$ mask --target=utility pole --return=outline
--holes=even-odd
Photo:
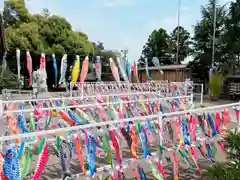
[[[178,10],[177,25],[177,32],[178,30],[177,35],[177,49],[176,60],[176,64],[178,64],[179,60],[179,46],[180,32],[180,27],[179,29],[180,23],[180,14],[181,0],[178,0]]]
[[[217,7],[216,6],[217,0],[214,0],[214,2],[213,6],[214,12],[213,17],[214,15],[213,20],[213,32],[212,47],[212,69],[214,67],[215,55],[215,43],[216,29],[216,19]]]

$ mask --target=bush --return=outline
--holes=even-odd
[[[3,71],[2,73],[2,68],[0,65],[0,75],[2,75],[2,77],[0,77],[0,90],[5,89],[14,89],[18,88],[19,83],[17,77],[18,76],[13,73],[7,68],[3,70]]]
[[[220,95],[221,90],[223,82],[223,77],[218,73],[214,73],[216,74],[213,74],[210,80],[210,87],[209,87],[210,89],[211,97],[219,97]]]

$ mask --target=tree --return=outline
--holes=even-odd
[[[11,70],[13,66],[16,67],[15,60],[16,47],[22,50],[30,50],[30,52],[38,54],[42,52],[51,54],[53,53],[61,55],[65,53],[70,54],[77,54],[81,56],[89,55],[94,53],[94,48],[92,43],[88,39],[88,37],[85,33],[73,31],[70,23],[63,17],[52,15],[51,14],[48,9],[43,9],[42,13],[33,15],[28,12],[25,5],[24,0],[6,0],[4,3],[4,7],[3,18],[5,21],[5,25],[6,43],[9,50],[8,57],[13,57],[7,60]]]
[[[224,36],[225,52],[226,57],[228,60],[228,64],[231,64],[231,67],[235,68],[235,64],[238,69],[239,69],[240,59],[240,35],[240,0],[236,0],[236,2],[231,2],[229,7],[229,11],[227,16],[225,26],[226,24],[226,31]]]
[[[103,42],[97,42],[96,47],[96,49],[101,50],[99,51],[104,50],[104,47]]]
[[[17,77],[17,76],[10,71],[9,71],[8,67],[6,70],[5,68],[4,71],[1,65],[0,67],[0,73],[2,76],[0,79],[0,90],[4,89],[5,88],[13,89],[18,87],[18,83],[15,82],[18,82]],[[3,72],[1,71],[3,70]]]
[[[142,51],[142,55],[139,61],[139,64],[145,64],[145,60],[143,59],[147,58],[149,67],[150,66],[153,66],[152,59],[153,57],[157,57],[160,61],[160,64],[172,64],[172,62],[170,57],[170,53],[169,47],[170,37],[165,29],[161,28],[157,30],[154,30],[149,37],[146,44],[144,46]]]
[[[206,6],[202,6],[201,9],[202,18],[194,27],[193,46],[194,54],[193,52],[194,59],[195,60],[188,65],[192,69],[196,69],[197,71],[201,70],[201,72],[197,73],[196,72],[197,77],[202,79],[207,79],[208,77],[208,71],[211,65],[212,61],[212,50],[213,42],[214,20],[214,9],[216,5],[215,0],[209,0],[209,2]],[[222,38],[225,32],[225,27],[226,11],[225,6],[217,6],[216,9],[216,17],[215,40],[215,62],[223,62],[224,58],[224,47],[225,47],[224,43],[223,38]],[[207,72],[203,72],[202,70],[203,69]],[[202,74],[206,75],[204,78]]]
[[[29,22],[30,15],[27,9],[26,10],[25,1],[23,0],[5,0],[4,3],[4,9],[3,13],[5,25],[6,27],[17,26],[21,23],[24,22],[26,23]]]
[[[195,51],[204,54],[204,53],[211,54],[212,52],[213,35],[214,27],[214,9],[216,5],[216,14],[215,43],[216,55],[220,53],[223,47],[221,36],[224,34],[225,23],[226,13],[225,6],[218,6],[215,4],[215,0],[209,0],[209,2],[207,6],[202,6],[201,8],[202,20],[195,25],[194,30],[194,37],[193,39],[195,43],[194,42],[194,47]]]
[[[191,51],[192,52],[190,47],[191,43],[191,40],[190,33],[182,27],[180,26],[181,27],[176,27],[173,31],[170,36],[171,38],[171,42],[170,40],[171,46],[171,50],[172,58],[175,59],[176,59],[177,51],[177,46],[179,46],[179,49],[178,54],[179,54],[178,58],[178,62],[175,63],[180,64],[181,64],[181,61],[184,61],[185,58],[190,55]],[[179,43],[177,43],[178,35],[178,30],[179,32]]]

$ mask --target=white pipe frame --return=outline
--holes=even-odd
[[[183,86],[194,84],[193,83],[192,81],[176,82],[158,81],[153,81],[145,83],[131,83],[127,81],[116,82],[114,81],[110,81],[108,82],[104,82],[86,83],[76,83],[73,85],[70,85],[70,96],[72,96],[74,91],[72,89],[73,89],[73,86],[76,86],[81,88],[81,91],[82,93],[84,88],[91,89],[91,92],[96,93],[97,93],[95,90],[97,86],[105,86],[105,87],[117,85],[120,87],[122,86],[126,86],[126,89],[129,91],[131,91],[131,87],[139,87],[146,88],[147,85],[148,87],[148,91],[151,91],[151,88],[154,88],[150,85],[152,84],[157,85],[158,88],[165,87],[171,85],[184,87]],[[74,92],[79,92],[79,90],[77,90]],[[113,90],[115,90],[114,87]],[[111,90],[110,88],[109,90]]]
[[[155,92],[141,91],[136,91],[138,92],[118,93],[102,94],[89,96],[67,97],[52,98],[34,99],[26,99],[22,100],[6,101],[2,101],[3,104],[12,104],[16,103],[33,102],[48,101],[65,100],[81,100],[91,98],[105,97],[112,96],[123,96],[140,95],[145,96],[150,95],[157,96],[161,96],[161,94],[157,94],[157,92],[153,93]],[[178,97],[180,96],[176,96],[176,98]]]
[[[91,104],[84,104],[76,105],[64,106],[56,107],[40,108],[40,110],[57,110],[61,109],[76,108],[83,108],[96,107],[100,105],[113,105],[120,104],[121,102],[109,102],[111,103]],[[177,97],[158,98],[138,100],[126,101],[122,101],[123,104],[124,103],[128,103],[141,102],[158,101],[170,100],[183,99],[191,97],[189,96],[175,96]],[[11,113],[26,112],[32,112],[37,109],[35,108],[31,108],[29,109],[17,110],[13,110],[3,111],[3,114]]]
[[[88,124],[83,125],[79,126],[68,127],[55,129],[42,131],[29,133],[16,135],[0,137],[0,141],[6,141],[11,140],[22,139],[37,136],[45,136],[50,134],[54,134],[62,132],[73,131],[81,130],[95,127],[99,127],[109,125],[121,124],[122,123],[131,121],[142,120],[157,118],[161,118],[163,114],[159,114],[157,115],[140,116],[138,117],[128,118],[119,120],[107,121],[98,123]],[[240,106],[240,102],[236,103],[234,103],[221,105],[217,106],[212,106],[204,108],[192,109],[181,111],[174,112],[168,113],[164,113],[164,116],[167,117],[171,117],[185,115],[189,113],[196,113],[209,112],[213,110],[222,109],[231,107],[236,106]],[[165,119],[160,120],[161,121]],[[238,126],[240,125],[239,123]]]

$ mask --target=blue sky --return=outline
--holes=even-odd
[[[93,41],[102,41],[106,49],[120,50],[122,48],[127,48],[129,51],[129,60],[137,60],[141,54],[142,48],[149,35],[154,29],[164,28],[170,33],[177,25],[177,0],[27,0],[26,3],[30,12],[35,13],[39,12],[44,8],[48,8],[51,13],[63,16],[71,23],[74,29],[88,34],[89,39]],[[190,33],[194,32],[192,27],[201,17],[200,10],[200,6],[206,4],[208,0],[181,0],[181,12],[180,25],[186,28]],[[218,0],[218,4],[222,4],[227,2],[227,0]],[[3,0],[0,0],[0,10],[3,6]]]

